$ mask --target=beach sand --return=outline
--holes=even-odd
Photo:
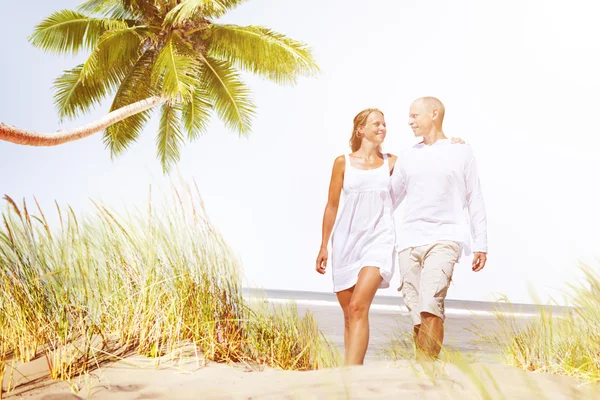
[[[395,361],[383,359],[379,353],[388,342],[387,336],[394,329],[411,329],[410,319],[405,313],[379,310],[371,313],[372,336],[365,366],[311,371],[283,371],[263,366],[238,364],[231,365],[206,362],[191,349],[184,349],[181,354],[161,359],[152,359],[135,355],[115,363],[105,365],[68,383],[49,380],[46,360],[43,356],[27,364],[18,366],[13,372],[13,384],[19,385],[12,393],[5,394],[6,398],[26,398],[50,400],[67,399],[365,399],[386,399],[400,396],[404,399],[504,398],[509,399],[587,399],[600,398],[598,390],[592,385],[586,385],[573,378],[527,372],[503,365],[483,347],[470,342],[477,337],[465,329],[474,324],[492,324],[494,319],[463,316],[448,317],[446,324],[446,341],[449,346],[470,356],[475,362],[454,365],[442,362],[419,365],[409,360]],[[308,309],[314,314],[323,332],[339,347],[343,346],[342,318],[340,308],[317,306],[298,306],[302,314]],[[2,387],[6,387],[10,369],[9,367]]]
[[[500,399],[589,399],[598,398],[598,392],[590,385],[582,385],[574,379],[538,373],[530,373],[497,364],[472,363],[468,366],[484,386],[479,387],[475,380],[455,365],[439,363],[427,364],[423,367],[408,361],[388,362],[373,362],[366,366],[301,372],[297,371],[282,371],[258,366],[205,363],[193,358],[178,361],[164,362],[157,367],[154,361],[138,355],[99,369],[70,383],[45,380],[19,388],[6,398],[31,398],[47,400],[72,399],[290,399],[387,399],[399,396],[409,399],[474,399],[483,398]]]

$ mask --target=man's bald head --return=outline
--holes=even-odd
[[[422,97],[414,101],[413,104],[420,106],[425,111],[429,113],[434,113],[432,112],[437,111],[438,118],[438,122],[441,124],[443,121],[445,113],[445,108],[442,102],[438,98],[427,96],[429,97]]]

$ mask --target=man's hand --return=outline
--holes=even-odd
[[[465,142],[464,140],[460,138],[452,137],[451,140],[451,144],[465,144]]]
[[[321,274],[325,274],[326,269],[327,265],[328,256],[328,252],[327,248],[321,248],[318,255],[316,262],[316,271]]]
[[[472,265],[472,271],[477,272],[483,269],[486,263],[487,259],[487,254],[483,252],[476,252],[472,253],[474,254]]]

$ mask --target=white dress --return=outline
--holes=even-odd
[[[357,282],[359,273],[362,268],[367,266],[378,267],[383,280],[379,288],[386,288],[390,286],[390,281],[393,274],[395,234],[392,203],[390,195],[390,174],[387,154],[383,154],[384,162],[381,167],[369,170],[362,170],[351,166],[349,156],[345,155],[345,170],[343,183],[344,203],[332,235],[331,265],[334,293],[353,287]]]

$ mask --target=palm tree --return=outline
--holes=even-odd
[[[243,135],[248,134],[255,108],[248,88],[240,78],[240,70],[249,71],[280,84],[293,84],[299,76],[309,76],[319,71],[307,45],[260,26],[242,26],[212,22],[245,0],[87,0],[76,10],[63,10],[54,13],[37,25],[29,40],[33,45],[46,51],[62,54],[76,54],[81,51],[89,51],[90,55],[84,63],[64,72],[54,83],[55,103],[61,120],[74,118],[88,112],[108,96],[114,96],[109,113],[98,121],[73,129],[46,134],[31,132],[0,123],[0,139],[18,144],[38,146],[53,146],[79,139],[104,130],[103,141],[113,157],[120,154],[139,137],[154,108],[160,104],[160,122],[156,141],[158,156],[165,172],[179,159],[179,150],[186,137],[190,140],[197,138],[206,128],[211,114],[215,112],[229,128]]]

